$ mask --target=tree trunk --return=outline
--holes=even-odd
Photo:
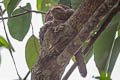
[[[69,62],[69,61],[76,52],[81,46],[88,38],[90,33],[98,24],[101,20],[119,0],[85,0],[74,13],[66,22],[58,26],[54,26],[56,27],[54,28],[53,29],[51,25],[50,27],[45,34],[44,39],[44,40],[42,43],[40,54],[36,63],[32,70],[31,80],[61,80],[61,78],[66,67]]]

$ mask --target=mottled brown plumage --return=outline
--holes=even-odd
[[[55,5],[57,6],[53,6],[48,12],[45,17],[45,23],[42,27],[41,29],[40,27],[40,34],[39,32],[40,41],[40,45],[42,43],[44,36],[45,32],[46,32],[48,27],[52,26],[56,26],[62,23],[64,23],[73,13],[75,11],[67,6],[63,5]]]

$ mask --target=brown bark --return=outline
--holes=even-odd
[[[90,33],[97,25],[99,23],[103,16],[105,16],[110,10],[119,0],[85,0],[75,12],[65,23],[57,26],[54,26],[54,28],[49,28],[46,33],[44,37],[44,41],[42,42],[42,46],[38,60],[36,64],[33,68],[32,71],[32,75],[31,79],[34,80],[60,80],[63,73],[65,69],[65,68],[69,62],[69,61],[71,58],[75,53],[81,46],[89,36]]]

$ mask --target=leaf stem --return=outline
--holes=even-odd
[[[2,20],[12,18],[25,15],[26,14],[33,12],[36,13],[40,13],[45,15],[46,13],[47,12],[39,11],[31,10],[27,9],[23,9],[26,11],[25,12],[14,15],[12,15],[8,17],[4,17],[0,18],[0,20]],[[24,8],[20,8],[22,9]]]
[[[26,80],[30,73],[30,72],[29,70],[23,80]]]
[[[34,35],[34,30],[32,22],[31,23],[32,31],[32,35]]]

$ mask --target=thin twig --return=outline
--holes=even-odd
[[[28,71],[26,75],[23,79],[24,80],[26,80],[30,73],[30,71]]]
[[[25,15],[26,14],[33,12],[36,13],[46,14],[46,12],[41,11],[29,10],[25,10],[25,12],[14,15],[12,15],[8,17],[0,18],[0,20],[4,19],[2,20],[12,18]]]
[[[35,49],[37,54],[39,54],[39,50],[36,43],[35,38],[33,40]],[[32,33],[33,36],[34,34],[34,29],[31,21]]]
[[[3,24],[4,28],[4,29],[8,43],[8,48],[13,61],[17,74],[20,80],[21,80],[21,78],[18,72],[15,61],[13,56],[12,51],[10,48],[10,42],[6,29],[4,19],[2,19]],[[2,15],[2,9],[0,5],[0,10]],[[3,18],[3,15],[0,16]]]
[[[14,15],[7,17],[0,18],[0,20],[2,20],[12,18],[25,15],[26,14],[31,13],[27,11],[26,11],[25,12]]]
[[[45,14],[47,13],[43,11],[39,11],[31,10],[26,8],[20,7],[22,9],[26,11],[38,13]]]
[[[90,42],[89,43],[85,49],[82,53],[85,55],[86,55],[86,54],[94,43],[98,38],[100,35],[105,29],[112,19],[120,10],[120,1],[118,5],[118,6],[112,10],[105,21],[101,26],[101,27],[95,36],[91,38]],[[76,61],[68,71],[65,76],[64,76],[62,80],[67,80],[70,75],[74,70],[77,66],[77,62]],[[78,54],[82,54],[80,53],[75,53]]]

